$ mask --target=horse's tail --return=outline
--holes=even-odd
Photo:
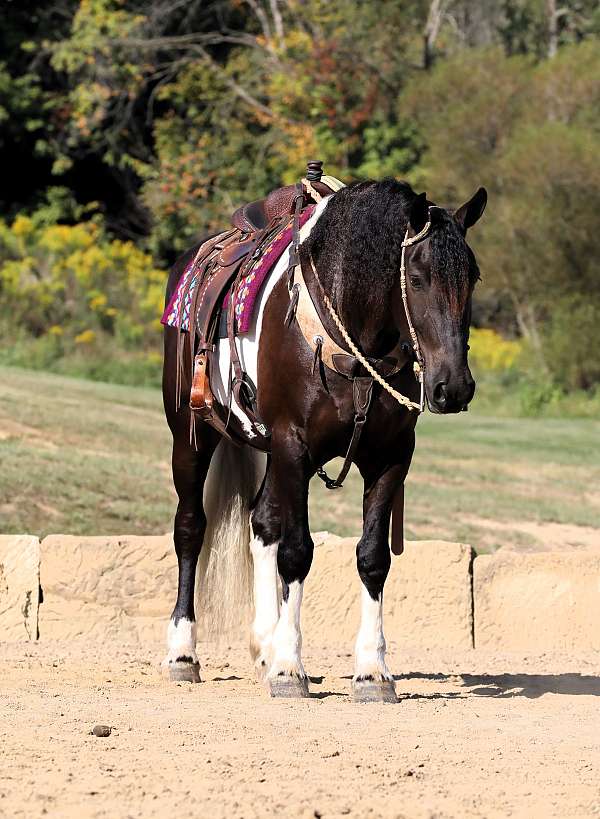
[[[265,455],[247,446],[238,448],[223,437],[213,455],[204,488],[204,506],[207,522],[197,573],[197,617],[202,638],[215,639],[226,636],[241,636],[240,631],[248,622],[252,596],[253,567],[250,551],[250,506],[258,491],[265,472]]]

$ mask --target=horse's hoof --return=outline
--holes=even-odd
[[[309,698],[308,679],[305,677],[301,678],[296,676],[286,675],[281,675],[269,679],[269,689],[271,697],[284,698]]]
[[[363,703],[370,702],[376,702],[397,703],[398,699],[396,694],[394,681],[390,680],[359,679],[352,682],[352,695],[354,701]]]
[[[164,667],[165,676],[171,681],[179,682],[201,683],[200,672],[200,667],[199,663],[173,662]]]

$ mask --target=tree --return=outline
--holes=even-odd
[[[485,283],[510,303],[521,335],[528,339],[539,363],[569,386],[588,386],[600,366],[600,331],[587,320],[591,303],[600,311],[600,284],[597,273],[597,260],[600,256],[600,236],[594,227],[600,207],[600,172],[596,158],[600,150],[600,57],[593,41],[562,48],[553,60],[537,65],[523,57],[504,58],[499,50],[465,52],[433,69],[430,82],[410,88],[400,102],[414,113],[421,125],[436,119],[420,169],[414,174],[444,201],[457,204],[471,190],[482,184],[488,188],[493,219],[483,219],[472,240],[480,258]],[[557,320],[576,328],[580,314],[593,338],[584,339],[589,348],[586,360],[571,361],[567,375],[563,368],[566,355],[557,355],[558,337],[568,346],[572,335],[557,330]],[[548,355],[550,338],[555,354]]]

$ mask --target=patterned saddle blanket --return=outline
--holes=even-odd
[[[274,236],[240,282],[235,294],[234,301],[237,334],[245,334],[251,329],[254,310],[257,304],[260,291],[268,275],[292,241],[293,220],[291,216]],[[161,323],[185,331],[190,330],[190,309],[193,302],[195,290],[200,283],[198,273],[192,260],[185,269],[175,290],[162,316]],[[304,225],[314,211],[314,206],[308,206],[302,212],[300,218],[300,226]],[[223,301],[223,308],[227,309],[229,305],[229,292]]]

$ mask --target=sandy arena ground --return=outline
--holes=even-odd
[[[0,817],[227,817],[290,816],[313,817],[600,817],[600,655],[492,656],[484,653],[390,652],[390,666],[400,674],[396,687],[403,700],[397,705],[356,705],[349,698],[352,658],[306,647],[305,666],[314,679],[310,701],[273,701],[251,677],[248,656],[243,648],[201,651],[204,684],[173,684],[162,681],[155,668],[161,647],[135,648],[49,643],[0,646]],[[113,728],[108,739],[89,735],[97,722]]]

